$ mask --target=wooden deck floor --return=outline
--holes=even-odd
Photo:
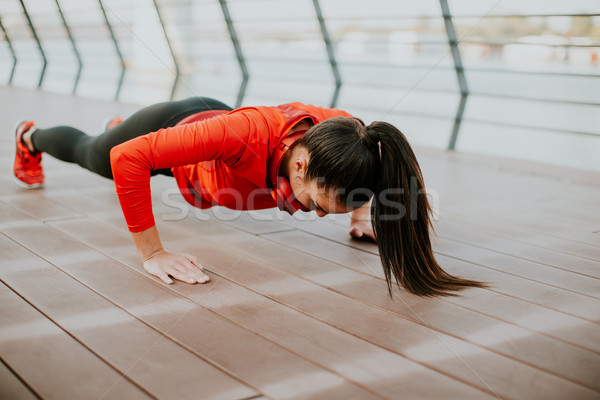
[[[46,156],[47,188],[28,192],[13,183],[9,167],[12,162],[11,128],[15,118],[36,118],[37,125],[70,124],[96,132],[101,120],[119,110],[126,116],[133,107],[1,87],[2,95],[0,183],[0,399],[92,399],[258,399],[262,398],[387,399],[599,399],[600,391],[600,174],[495,158],[417,149],[428,187],[440,196],[435,253],[450,273],[490,282],[490,288],[466,290],[460,297],[424,299],[400,292],[391,301],[386,292],[375,245],[349,240],[347,217],[301,221],[272,212],[239,215],[220,209],[199,215],[178,197],[173,179],[153,177],[154,207],[163,241],[169,249],[197,254],[213,280],[208,285],[164,284],[144,273],[122,218],[112,182]]]

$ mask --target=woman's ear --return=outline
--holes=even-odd
[[[308,152],[305,148],[300,148],[300,150],[298,154],[294,163],[294,168],[295,172],[299,174],[300,176],[304,177],[305,174],[307,169],[308,163]]]

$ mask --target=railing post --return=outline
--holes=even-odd
[[[236,55],[242,75],[242,82],[241,82],[235,107],[240,107],[246,92],[247,84],[249,79],[249,75],[244,56],[237,35],[236,31],[227,6],[226,0],[219,0],[219,1],[223,14]]]
[[[78,65],[78,69],[73,86],[72,93],[75,94],[80,78],[82,70],[83,65],[81,57],[75,42],[68,24],[65,18],[58,0],[55,0],[57,8],[61,18],[64,27],[70,40],[72,47],[74,53],[77,59]]]
[[[25,16],[28,22],[28,25],[34,38],[36,42],[41,56],[43,60],[43,64],[38,83],[38,88],[41,87],[45,73],[47,65],[47,59],[36,31],[33,25],[32,21],[24,3],[23,0],[19,0],[20,3]]]
[[[450,47],[456,72],[461,95],[451,135],[448,146],[448,150],[454,150],[456,145],[457,138],[459,133],[469,92],[460,53],[458,46],[458,41],[454,27],[447,0],[440,0],[440,3],[445,24],[448,40]]]
[[[320,5],[319,0],[313,0],[313,2],[323,39],[325,43],[329,61],[335,81],[335,88],[330,105],[332,108],[336,106],[338,100],[339,94],[342,84],[341,76],[339,70],[330,36],[327,29]]]
[[[104,19],[106,25],[111,37],[117,54],[121,65],[121,71],[118,84],[117,90],[115,96],[115,101],[118,100],[124,78],[126,66],[121,52],[115,35],[109,20],[106,13],[102,0],[98,0]]]
[[[13,81],[14,74],[16,67],[17,61],[17,57],[13,47],[12,48],[12,43],[8,34],[5,28],[2,23],[1,18],[0,19],[0,29],[3,33],[9,48],[9,50],[13,59],[13,62],[10,75],[8,82],[8,84],[12,84],[12,79]]]
[[[170,40],[168,36],[162,16],[158,6],[157,0],[153,0],[154,5],[163,33],[173,61],[175,70],[175,76],[172,87],[170,95],[169,100],[173,100],[175,92],[180,76],[180,71],[178,62],[176,57]]]

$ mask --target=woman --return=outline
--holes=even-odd
[[[484,286],[478,282],[457,278],[446,273],[435,260],[430,241],[431,209],[424,191],[423,178],[415,156],[404,135],[392,125],[384,122],[374,122],[368,126],[344,111],[294,103],[273,107],[248,107],[234,110],[215,99],[195,97],[184,100],[162,103],[145,108],[98,136],[89,136],[73,127],[35,128],[32,121],[19,124],[16,131],[15,177],[28,188],[41,187],[44,178],[40,160],[44,152],[64,161],[73,162],[114,181],[125,219],[146,271],[170,284],[173,278],[189,283],[204,283],[209,281],[196,257],[186,254],[174,254],[163,249],[154,221],[150,190],[150,175],[160,174],[174,176],[185,200],[198,208],[207,208],[217,204],[234,209],[246,210],[278,207],[288,212],[315,210],[320,217],[330,213],[353,212],[351,235],[369,237],[377,241],[390,296],[393,279],[411,292],[423,296],[442,295],[471,286]]]

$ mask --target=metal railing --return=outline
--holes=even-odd
[[[180,88],[194,93],[196,88],[206,84],[234,91],[235,107],[241,106],[248,97],[249,89],[253,97],[280,99],[283,95],[273,88],[263,93],[251,84],[277,83],[291,98],[295,94],[287,88],[322,88],[322,82],[330,82],[333,89],[328,105],[355,108],[368,111],[426,119],[447,120],[451,127],[446,149],[455,150],[464,123],[493,124],[510,128],[541,130],[600,138],[600,128],[592,123],[571,126],[547,126],[532,119],[532,123],[515,120],[491,121],[467,113],[473,98],[570,106],[573,110],[600,106],[600,97],[592,94],[563,98],[545,95],[546,88],[541,85],[538,91],[504,91],[474,87],[468,76],[480,74],[556,79],[585,79],[600,88],[600,60],[592,61],[589,68],[571,68],[559,63],[556,67],[531,70],[519,67],[465,62],[464,49],[486,52],[503,51],[509,46],[551,49],[564,52],[583,51],[600,55],[600,38],[591,38],[586,42],[541,43],[510,38],[500,40],[459,34],[456,21],[474,18],[480,21],[499,21],[515,19],[574,18],[600,17],[599,13],[529,14],[453,15],[447,0],[439,0],[439,11],[420,16],[388,15],[383,9],[379,16],[364,19],[359,16],[342,17],[327,14],[326,0],[304,0],[302,14],[296,18],[294,9],[286,16],[271,17],[263,13],[250,18],[235,11],[251,1],[218,0],[196,1],[148,0],[148,6],[153,8],[157,17],[156,28],[160,30],[173,65],[168,72],[172,80],[164,94],[165,99],[177,98]],[[76,64],[72,93],[78,93],[88,65],[77,35],[88,36],[100,28],[100,20],[109,36],[102,44],[110,43],[119,68],[114,99],[120,99],[125,82],[146,74],[165,75],[153,70],[141,70],[130,61],[137,34],[137,27],[129,25],[108,6],[111,0],[98,0],[97,9],[78,11],[73,17],[55,0],[55,10],[44,12],[59,15],[60,26],[44,27],[47,32],[63,30],[74,55]],[[20,48],[25,41],[33,41],[42,61],[36,87],[42,87],[45,81],[47,69],[52,67],[52,53],[35,21],[23,0],[16,0],[12,12],[0,9],[0,32],[8,54],[4,61],[7,67],[6,84],[15,84],[15,76],[23,65]],[[402,100],[412,93],[430,94],[432,100],[439,94],[456,93],[457,101],[453,117],[434,108],[420,109],[402,108]],[[361,99],[348,100],[342,93],[344,88],[362,88],[383,93],[405,93],[391,109],[385,110],[375,101],[356,107]],[[374,72],[395,71],[399,77],[421,74],[423,78],[381,83]],[[421,81],[434,73],[450,72],[455,74],[455,82],[424,85]],[[415,22],[421,29],[418,39],[410,35],[410,29],[393,31],[394,20],[405,24]],[[281,65],[281,78],[268,79],[270,73],[256,69],[265,64]],[[101,17],[93,26],[73,22],[87,13],[97,13]],[[208,23],[198,23],[207,9],[215,18]],[[355,27],[368,19],[373,20],[366,33]],[[311,75],[307,71],[328,68],[331,75]],[[16,17],[25,22],[31,37],[26,37]],[[221,41],[230,42],[230,52],[218,46]],[[363,69],[365,74],[358,78],[348,72]],[[241,81],[236,89],[229,89],[236,77]],[[408,62],[416,53],[421,61]],[[435,61],[423,62],[422,54]],[[366,54],[361,59],[353,51]],[[445,60],[446,55],[451,55],[451,63]],[[285,58],[284,54],[294,54],[293,58]],[[313,15],[307,12],[310,3]],[[153,43],[143,43],[153,49]],[[397,40],[392,36],[399,32]]]

